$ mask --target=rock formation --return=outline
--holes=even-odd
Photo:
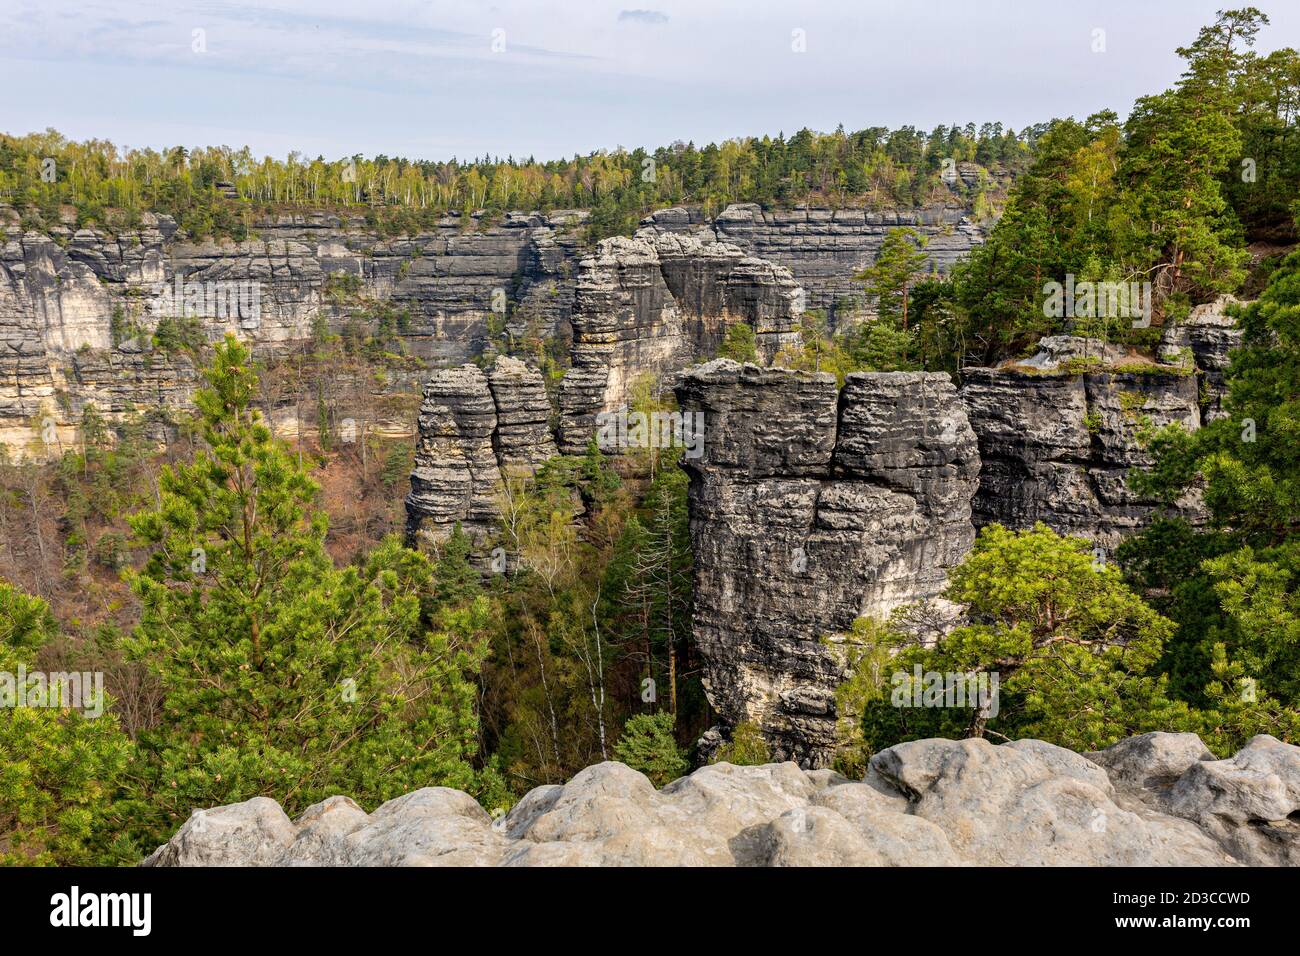
[[[1205,866],[1300,865],[1300,749],[1260,735],[1230,759],[1216,761],[1195,735],[1154,733],[1126,740],[1096,754],[1081,755],[1031,738],[997,746],[985,740],[918,740],[876,753],[864,780],[856,783],[827,770],[804,771],[791,762],[744,768],[723,763],[702,768],[656,791],[646,776],[615,762],[587,767],[565,785],[538,786],[496,820],[463,792],[435,786],[395,798],[368,813],[347,797],[333,796],[291,819],[267,797],[194,813],[175,835],[145,861],[145,866],[616,866]]]
[[[976,526],[997,522],[1018,530],[1042,521],[1060,533],[1084,536],[1108,550],[1149,522],[1159,503],[1136,494],[1126,484],[1131,469],[1149,468],[1153,462],[1146,445],[1153,430],[1175,422],[1192,431],[1201,425],[1197,376],[1188,369],[1122,360],[1089,340],[1055,337],[1044,340],[1039,356],[1004,368],[964,368],[961,398],[979,442],[981,465],[979,490],[972,505]],[[1190,494],[1168,511],[1196,521],[1201,514],[1197,497]]]
[[[549,405],[540,373],[516,359],[500,355],[486,373],[473,363],[434,372],[425,386],[418,421],[418,434],[410,493],[406,500],[408,538],[440,542],[449,537],[458,522],[472,538],[481,539],[491,533],[499,516],[497,497],[504,477],[531,473],[543,462],[557,453],[548,428]]]
[[[861,308],[862,288],[853,277],[873,262],[888,230],[910,227],[926,239],[927,271],[945,275],[983,241],[983,232],[970,218],[970,209],[957,204],[901,210],[830,209],[804,208],[765,210],[754,203],[729,204],[712,222],[703,218],[698,210],[679,207],[656,211],[643,222],[646,227],[660,233],[688,233],[737,246],[749,254],[786,267],[807,293],[806,308],[825,310],[833,322],[849,317]]]
[[[937,595],[945,583],[945,573],[972,545],[970,503],[980,469],[975,439],[947,374],[891,373],[849,375],[842,393],[831,375],[762,368],[719,359],[686,372],[675,391],[682,411],[704,415],[703,454],[683,462],[690,473],[689,505],[695,568],[693,633],[706,667],[705,688],[726,725],[756,721],[776,756],[813,767],[828,763],[835,743],[835,686],[845,678],[841,658],[830,645],[862,615],[884,617],[897,606]]]
[[[803,294],[787,270],[748,256],[735,246],[678,235],[658,235],[645,230],[634,238],[617,237],[599,242],[595,253],[580,262],[572,319],[573,339],[571,362],[560,389],[560,448],[567,453],[581,453],[595,431],[595,415],[624,406],[637,377],[647,373],[666,385],[689,363],[716,352],[729,325],[743,321],[754,327],[760,351],[770,359],[780,347],[795,338]]]
[[[140,227],[114,235],[99,229],[54,228],[46,235],[23,230],[13,209],[0,205],[0,441],[16,456],[47,457],[54,442],[71,443],[87,403],[111,419],[131,409],[159,412],[154,427],[165,438],[166,420],[186,410],[197,379],[187,359],[154,350],[149,337],[158,319],[149,308],[158,290],[182,282],[256,283],[261,309],[256,321],[224,318],[206,310],[199,317],[208,340],[232,330],[248,339],[262,359],[310,338],[315,319],[334,316],[325,287],[330,275],[356,276],[360,294],[410,314],[402,333],[408,352],[435,368],[462,362],[484,350],[488,317],[505,302],[505,332],[518,338],[528,331],[568,339],[580,259],[589,256],[579,243],[583,212],[512,213],[493,221],[481,216],[449,215],[417,234],[393,238],[378,235],[362,216],[313,211],[259,220],[247,241],[191,241],[167,215],[143,214]],[[743,204],[729,207],[710,224],[695,211],[671,208],[651,215],[644,233],[661,263],[660,281],[639,292],[633,266],[615,297],[654,305],[657,296],[672,302],[677,316],[652,309],[619,333],[600,317],[599,290],[591,291],[587,340],[575,348],[574,377],[566,387],[576,417],[607,401],[615,403],[638,370],[678,369],[713,352],[728,321],[754,322],[765,354],[771,354],[798,313],[800,284],[810,289],[809,307],[830,307],[857,291],[852,275],[871,262],[887,229],[910,224],[928,236],[932,267],[943,272],[981,238],[958,205],[887,213],[821,209],[769,210]],[[605,377],[605,367],[628,370]]]
[[[1226,314],[1227,306],[1243,304],[1233,297],[1224,295],[1215,301],[1193,307],[1186,321],[1169,325],[1163,334],[1160,347],[1160,361],[1197,370],[1200,383],[1202,421],[1208,422],[1224,416],[1222,402],[1226,392],[1226,375],[1230,360],[1230,352],[1241,345],[1243,336],[1234,318]]]
[[[417,235],[394,239],[378,237],[362,218],[320,213],[282,216],[257,224],[255,237],[242,242],[187,241],[168,216],[144,214],[140,228],[115,236],[96,230],[55,229],[48,235],[18,231],[12,210],[0,209],[0,284],[0,440],[17,456],[46,457],[49,433],[62,443],[72,442],[84,408],[90,403],[111,419],[129,409],[175,411],[186,409],[197,379],[188,361],[151,348],[150,335],[159,319],[151,306],[176,285],[232,284],[257,295],[257,316],[224,316],[207,301],[195,313],[209,341],[231,331],[249,340],[261,358],[310,338],[316,317],[332,315],[325,289],[328,277],[341,274],[357,277],[360,295],[388,302],[411,317],[404,334],[408,352],[432,364],[462,361],[484,348],[487,316],[506,308],[507,330],[519,335],[530,324],[542,332],[567,336],[579,226],[585,213],[510,214],[495,223],[452,215]]]

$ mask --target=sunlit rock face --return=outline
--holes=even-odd
[[[635,237],[606,239],[580,264],[572,319],[573,343],[570,368],[560,388],[560,448],[567,453],[581,453],[596,430],[596,415],[625,406],[640,376],[650,376],[658,386],[670,386],[683,367],[716,353],[729,326],[742,321],[753,327],[759,352],[770,360],[782,346],[796,340],[804,294],[786,269],[747,255],[733,245],[644,230]]]
[[[511,214],[492,220],[450,215],[420,234],[394,238],[379,236],[361,217],[315,212],[281,216],[259,223],[248,241],[188,241],[168,216],[143,214],[139,228],[114,235],[95,229],[54,229],[49,235],[16,229],[17,217],[0,206],[0,224],[7,238],[0,246],[0,439],[13,457],[48,457],[72,441],[88,404],[111,422],[132,411],[150,412],[150,433],[160,441],[168,437],[167,421],[187,413],[198,377],[188,356],[155,348],[153,334],[161,318],[193,318],[208,342],[232,332],[251,344],[258,358],[273,358],[311,341],[318,321],[337,331],[351,305],[331,297],[329,284],[345,276],[357,300],[385,302],[404,316],[399,333],[407,353],[433,367],[461,362],[485,349],[489,319],[503,324],[505,336],[567,336],[583,213]],[[282,408],[269,417],[290,434],[297,428]],[[405,376],[397,375],[389,388],[408,388]]]
[[[619,762],[604,762],[583,769],[565,783],[535,787],[508,811],[491,814],[465,792],[430,786],[388,801],[368,812],[346,796],[330,796],[291,819],[275,801],[265,797],[196,812],[142,864],[151,867],[251,866],[1179,866],[1297,865],[1300,861],[1300,749],[1260,734],[1230,758],[1217,760],[1195,734],[1150,733],[1120,741],[1106,750],[1082,755],[1033,738],[995,746],[985,739],[909,741],[875,753],[861,782],[824,769],[806,770],[788,762],[755,766],[710,764],[657,790],[649,778]]]
[[[864,308],[862,285],[854,277],[873,262],[888,231],[909,227],[926,240],[926,272],[944,276],[984,240],[984,231],[971,219],[971,210],[954,200],[951,204],[912,209],[884,210],[811,208],[765,209],[754,203],[730,204],[711,221],[703,217],[698,209],[678,207],[655,211],[644,222],[645,227],[659,233],[684,233],[737,246],[746,253],[786,268],[806,292],[806,308],[824,310],[832,325],[851,320]]]

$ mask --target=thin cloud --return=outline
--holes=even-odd
[[[629,22],[645,24],[666,24],[669,20],[669,15],[659,11],[642,9],[621,10],[618,16],[618,22]]]

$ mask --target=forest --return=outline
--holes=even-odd
[[[298,207],[356,210],[370,226],[388,235],[413,234],[454,213],[469,221],[471,212],[589,210],[588,240],[628,233],[651,210],[681,203],[697,204],[709,215],[736,201],[784,204],[807,202],[882,207],[915,206],[960,196],[981,216],[991,215],[1005,193],[1007,182],[1028,163],[1045,125],[1015,132],[998,123],[970,124],[921,131],[911,127],[819,134],[805,128],[790,136],[751,137],[702,146],[679,142],[652,150],[619,148],[552,162],[493,157],[435,163],[383,156],[255,158],[248,148],[177,146],[167,150],[121,149],[106,141],[70,142],[54,130],[18,137],[0,133],[0,198],[21,212],[25,229],[58,224],[62,205],[75,208],[77,225],[120,231],[136,227],[143,210],[172,215],[191,237],[246,238],[267,213]],[[979,176],[970,186],[956,175],[957,163],[977,163]]]
[[[567,161],[256,160],[224,148],[121,152],[106,142],[69,143],[54,133],[0,138],[0,188],[37,229],[67,203],[81,222],[126,229],[146,210],[172,214],[194,235],[243,236],[264,205],[356,206],[400,231],[452,210],[589,207],[595,236],[627,231],[648,209],[672,203],[793,202],[925,203],[941,180],[942,157],[972,162],[1011,186],[986,242],[947,278],[917,275],[924,251],[917,234],[897,229],[859,279],[876,320],[834,330],[816,313],[778,364],[830,371],[960,368],[1021,357],[1044,335],[1070,331],[1150,352],[1163,326],[1224,292],[1252,301],[1234,310],[1246,337],[1229,370],[1226,416],[1191,434],[1172,425],[1149,438],[1157,467],[1129,481],[1169,500],[1200,487],[1210,516],[1204,527],[1159,519],[1099,569],[1086,543],[1040,526],[1018,532],[990,525],[951,577],[946,597],[969,608],[969,621],[936,647],[917,640],[906,610],[885,621],[860,619],[852,634],[853,675],[839,691],[845,734],[838,769],[857,773],[875,749],[926,736],[1036,737],[1083,751],[1147,730],[1196,731],[1217,754],[1231,753],[1257,732],[1300,743],[1300,53],[1253,51],[1267,17],[1251,8],[1223,12],[1180,52],[1186,69],[1174,88],[1139,99],[1131,114],[1056,120],[1017,134],[997,126],[816,134],[596,154]],[[671,450],[555,457],[532,479],[501,487],[499,545],[520,559],[506,572],[482,574],[462,533],[430,552],[409,549],[398,534],[411,445],[378,439],[340,445],[335,429],[348,368],[363,376],[393,368],[397,316],[370,310],[339,330],[322,326],[297,356],[267,367],[233,336],[213,344],[167,329],[165,347],[191,352],[205,376],[180,440],[160,450],[140,420],[111,428],[92,413],[55,462],[0,462],[0,670],[103,671],[109,700],[101,719],[58,708],[0,708],[0,863],[135,864],[197,809],[269,794],[291,813],[338,792],[367,807],[424,785],[460,787],[496,814],[536,785],[560,781],[600,759],[621,759],[662,785],[689,769],[691,744],[712,722],[690,639],[692,562],[683,474]],[[1001,671],[1000,713],[892,708],[879,663],[949,672]],[[1044,282],[1066,275],[1152,284],[1152,326],[1046,315]],[[261,411],[288,394],[316,407],[317,433],[292,446],[273,435]],[[714,759],[753,764],[769,759],[761,734],[743,724]],[[721,354],[755,361],[752,329],[733,327]],[[648,380],[637,387],[638,410],[660,407],[659,388]],[[56,157],[57,179],[42,179],[43,157]]]

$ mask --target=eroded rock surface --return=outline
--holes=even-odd
[[[540,372],[515,359],[500,355],[486,372],[473,363],[434,372],[424,387],[410,493],[406,500],[408,538],[440,542],[450,536],[457,522],[472,538],[481,539],[491,532],[499,516],[498,498],[504,478],[531,473],[557,451],[548,429],[549,406]]]
[[[807,308],[825,310],[833,325],[851,318],[862,309],[862,285],[852,278],[873,262],[888,231],[908,227],[927,239],[925,271],[944,275],[984,240],[984,232],[971,220],[971,211],[954,199],[952,205],[934,205],[916,209],[888,210],[802,208],[765,210],[755,203],[730,204],[710,222],[702,217],[697,209],[678,207],[656,211],[644,221],[647,228],[664,233],[687,233],[737,246],[748,254],[773,262],[787,269],[807,292]]]
[[[833,375],[764,368],[717,360],[687,371],[675,391],[682,411],[704,414],[703,455],[683,460],[690,474],[689,507],[695,567],[693,635],[705,665],[705,691],[728,727],[749,720],[759,725],[775,756],[815,768],[828,762],[835,742],[835,687],[846,675],[833,643],[862,614],[883,618],[897,606],[936,596],[946,584],[946,573],[970,548],[974,534],[969,511],[980,465],[974,437],[948,375],[925,373],[853,374],[840,391]]]
[[[256,224],[256,237],[241,241],[190,241],[167,216],[144,213],[140,228],[113,236],[98,229],[55,228],[49,235],[18,229],[16,214],[0,206],[0,227],[9,238],[0,244],[0,439],[15,457],[47,457],[74,440],[83,410],[91,402],[109,421],[133,408],[178,413],[187,410],[198,379],[188,359],[155,349],[150,339],[160,317],[151,307],[160,290],[222,281],[257,293],[257,316],[223,315],[206,300],[195,311],[204,338],[215,341],[228,331],[247,339],[261,359],[311,339],[316,319],[341,320],[326,287],[332,275],[352,276],[360,296],[389,303],[409,317],[401,333],[409,353],[434,365],[462,361],[484,348],[487,318],[504,306],[508,331],[567,335],[582,212],[512,213],[492,222],[476,217],[447,216],[420,234],[392,239],[379,236],[360,217],[318,212],[279,216]]]
[[[1233,296],[1225,295],[1210,303],[1194,306],[1185,322],[1168,325],[1160,343],[1160,357],[1162,362],[1196,369],[1201,383],[1201,411],[1205,422],[1224,417],[1223,399],[1227,391],[1226,378],[1232,351],[1242,345],[1243,333],[1227,310],[1229,306],[1243,304]]]
[[[662,385],[670,385],[678,373],[692,362],[715,353],[730,325],[743,321],[754,327],[759,351],[769,359],[794,337],[803,308],[803,293],[787,269],[749,256],[734,245],[705,241],[689,236],[641,231],[634,238],[616,237],[601,241],[593,254],[580,262],[572,317],[573,339],[571,366],[560,386],[560,448],[568,454],[582,453],[596,430],[596,415],[625,406],[638,377],[649,374]]]
[[[806,771],[789,762],[752,767],[709,765],[656,791],[646,776],[613,761],[586,768],[566,784],[539,787],[495,820],[464,792],[430,787],[387,802],[368,815],[347,797],[331,797],[292,821],[266,797],[197,813],[144,863],[149,866],[466,866],[961,866],[1185,866],[1294,865],[1300,861],[1300,749],[1261,735],[1228,760],[1215,760],[1192,735],[1149,734],[1085,756],[1033,739],[995,746],[984,740],[921,740],[897,745],[873,756],[865,781],[851,781],[825,770]],[[1133,770],[1142,758],[1161,768],[1149,781]]]
[[[1198,497],[1192,492],[1166,510],[1154,499],[1140,496],[1127,485],[1130,472],[1155,463],[1146,446],[1154,431],[1173,422],[1191,431],[1201,426],[1197,376],[1190,371],[1147,363],[1140,370],[1122,371],[1099,364],[1095,370],[1072,371],[1068,361],[1082,357],[1099,358],[1046,338],[1043,348],[1031,363],[1003,368],[970,368],[963,370],[962,401],[978,439],[981,465],[979,489],[972,506],[977,526],[995,522],[1020,530],[1042,521],[1059,533],[1084,536],[1107,551],[1146,525],[1159,510],[1197,522],[1203,516]]]

